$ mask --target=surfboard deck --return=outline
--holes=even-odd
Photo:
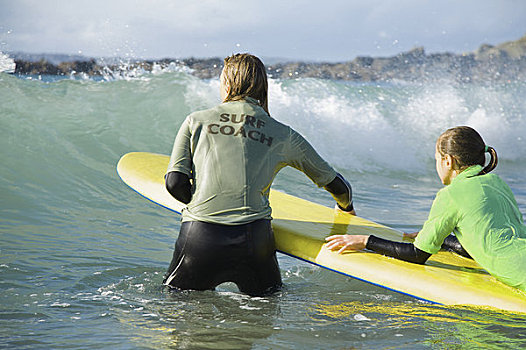
[[[403,233],[389,227],[284,193],[271,189],[270,198],[273,219],[272,224],[278,251],[339,273],[429,302],[447,305],[468,305],[480,307],[491,307],[509,311],[526,312],[526,294],[498,281],[471,259],[467,259],[453,253],[442,251],[434,255],[423,265],[414,264],[366,251],[356,251],[339,254],[330,250],[325,247],[325,237],[334,234],[373,234],[379,237],[396,241],[403,241]],[[178,213],[184,208],[184,204],[177,201],[165,190],[164,177],[169,160],[169,156],[144,152],[132,152],[124,155],[118,162],[117,171],[123,182],[140,194],[153,202]]]

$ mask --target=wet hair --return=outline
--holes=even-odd
[[[255,56],[247,53],[235,54],[224,59],[224,67],[223,74],[226,81],[230,88],[224,102],[239,100],[243,99],[247,97],[251,97],[259,101],[259,103],[265,110],[268,114],[268,81],[265,67],[261,60]]]
[[[470,127],[466,126],[459,126],[447,130],[441,134],[437,141],[437,150],[443,157],[446,153],[454,158],[461,170],[463,170],[473,165],[480,165],[485,168],[478,175],[490,173],[497,165],[498,161],[496,150],[492,147],[486,146],[482,138],[477,131]],[[489,152],[491,158],[487,166],[484,167],[485,163],[485,153]]]

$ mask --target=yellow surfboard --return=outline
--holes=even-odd
[[[325,237],[334,234],[373,234],[379,237],[397,241],[403,241],[403,233],[382,225],[271,189],[270,199],[273,219],[272,224],[275,235],[277,249],[283,253],[360,280],[431,302],[446,305],[469,305],[481,307],[491,307],[511,311],[526,312],[526,294],[498,281],[472,260],[461,257],[453,253],[442,251],[434,255],[423,265],[414,264],[366,251],[358,251],[341,254],[328,250],[325,246]],[[122,180],[133,189],[148,199],[171,210],[180,213],[185,206],[173,198],[164,188],[164,176],[169,160],[169,156],[143,152],[135,152],[123,155],[117,166],[117,171]]]

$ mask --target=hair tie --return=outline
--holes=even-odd
[[[489,146],[486,145],[484,151],[486,154],[489,150]]]

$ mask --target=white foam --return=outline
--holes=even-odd
[[[49,306],[54,307],[60,307],[65,308],[70,306],[72,305],[68,303],[64,303],[56,302],[52,304]]]
[[[16,68],[16,65],[13,59],[6,54],[0,52],[0,72],[10,73],[14,73]]]
[[[359,321],[369,321],[370,319],[365,316],[361,314],[357,314],[353,316],[354,320]]]
[[[290,125],[304,135],[324,157],[337,166],[357,170],[376,170],[380,169],[425,171],[426,164],[433,158],[436,139],[446,129],[460,125],[471,125],[482,135],[486,142],[497,149],[501,158],[515,160],[526,158],[526,100],[520,97],[526,86],[502,87],[490,87],[471,85],[463,86],[445,82],[441,84],[413,85],[383,85],[379,86],[357,85],[314,79],[304,79],[293,81],[269,81],[269,109],[275,118]]]

